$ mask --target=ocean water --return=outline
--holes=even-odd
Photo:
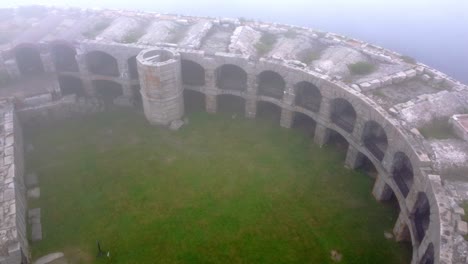
[[[169,0],[165,1],[131,0],[102,0],[98,1],[86,0],[20,0],[12,1],[0,0],[0,8],[13,5],[36,4],[40,3],[61,6],[96,7],[139,10],[192,15],[197,15],[217,17],[241,17],[304,26],[354,37],[401,53],[410,56],[447,74],[463,82],[468,84],[468,0],[307,0],[284,0],[280,1],[250,0],[225,1],[219,0]]]

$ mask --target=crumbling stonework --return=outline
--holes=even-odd
[[[460,221],[459,203],[468,199],[454,192],[458,185],[450,176],[457,175],[460,182],[468,182],[462,164],[466,159],[466,141],[460,140],[430,141],[421,135],[417,128],[437,117],[444,118],[462,112],[467,106],[466,96],[468,88],[450,77],[423,64],[405,62],[403,55],[358,40],[331,33],[324,33],[305,28],[232,19],[212,19],[136,12],[75,10],[72,19],[64,21],[71,11],[51,9],[44,19],[36,19],[31,29],[16,33],[8,44],[1,46],[0,72],[7,72],[10,78],[19,81],[48,75],[52,77],[32,88],[11,89],[13,84],[5,86],[3,97],[14,97],[16,109],[10,104],[2,103],[14,116],[15,111],[25,123],[44,118],[62,119],[74,115],[101,111],[110,104],[137,106],[140,101],[149,123],[162,125],[179,124],[184,114],[184,90],[194,91],[204,98],[204,107],[208,113],[218,112],[219,96],[226,95],[234,96],[245,102],[245,117],[256,118],[259,103],[267,103],[280,111],[280,126],[290,128],[297,114],[303,114],[315,123],[314,143],[321,145],[327,144],[331,133],[340,134],[349,144],[345,165],[351,169],[359,167],[365,156],[374,165],[378,174],[372,193],[378,201],[384,201],[395,195],[400,208],[400,214],[393,230],[396,241],[410,240],[413,246],[412,264],[443,263],[466,263],[467,242],[460,239],[465,227]],[[279,39],[266,57],[258,58],[255,45],[263,32],[275,33]],[[371,62],[378,69],[368,76],[353,76],[346,66],[359,61]],[[109,20],[110,26],[93,37],[83,33],[92,26],[89,21]],[[23,234],[16,236],[2,234],[1,238],[16,240],[18,251],[28,257],[27,241],[22,239]],[[135,43],[121,44],[122,38],[135,29],[142,30],[141,36]],[[4,149],[5,162],[19,169],[21,162],[21,155],[12,160],[10,151]],[[15,210],[17,215],[26,209],[24,196],[17,196],[13,202],[24,207]],[[291,50],[318,51],[306,60]],[[126,21],[147,21],[149,26],[142,28],[135,27],[135,23],[122,23]],[[454,159],[452,150],[457,150],[463,159]],[[26,23],[18,19],[1,23]],[[17,230],[24,230],[24,223],[18,222]],[[308,44],[298,44],[305,39],[313,40]],[[3,143],[11,145],[11,138]],[[21,263],[15,258],[10,263]],[[78,68],[65,67],[76,64]],[[18,180],[23,177],[19,171]]]

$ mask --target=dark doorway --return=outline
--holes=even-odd
[[[277,105],[270,102],[262,101],[258,101],[257,104],[257,108],[256,115],[257,119],[259,119],[266,120],[279,125],[281,117],[281,107],[277,106]]]
[[[411,189],[413,182],[413,177],[414,177],[412,165],[410,160],[405,153],[401,152],[397,152],[394,156],[393,164],[392,169],[392,175],[397,185],[404,197],[408,195],[410,189]]]
[[[78,96],[85,96],[85,92],[84,89],[83,84],[80,78],[75,77],[71,76],[59,76],[59,78],[58,78],[61,91],[62,95],[67,95],[74,94]]]
[[[130,58],[127,60],[128,69],[129,71],[129,76],[131,80],[137,80],[139,77],[138,73],[137,66],[136,56],[134,56]]]
[[[106,80],[95,80],[94,82],[93,80],[93,85],[96,92],[96,95],[108,105],[113,104],[114,100],[115,99],[120,96],[123,95],[123,90],[121,85],[115,82]]]
[[[320,109],[321,102],[322,98],[321,94],[319,90],[316,86],[309,82],[304,81],[299,83],[296,86],[296,92],[295,103],[296,105],[307,109],[314,112],[318,112]]]
[[[235,65],[227,64],[220,66],[216,71],[216,81],[218,89],[228,90],[245,91],[247,88],[247,73],[241,68]]]
[[[104,52],[98,51],[94,51],[86,54],[86,59],[89,71],[93,74],[106,76],[117,77],[119,76],[119,72],[117,60],[112,56]]]
[[[292,127],[299,130],[308,136],[308,137],[313,138],[315,133],[316,124],[315,120],[310,117],[309,116],[299,112],[295,112]]]
[[[44,73],[44,69],[38,48],[34,46],[26,45],[21,45],[16,47],[14,51],[17,64],[21,75],[26,76],[33,76],[38,75]]]
[[[66,44],[54,44],[51,48],[55,66],[57,72],[77,72],[79,71],[78,64],[75,57],[76,53],[75,49]]]
[[[352,105],[346,100],[341,98],[337,98],[332,101],[331,117],[331,121],[348,133],[352,133],[354,128],[356,117],[356,113]]]
[[[204,86],[205,84],[205,71],[203,67],[199,64],[195,62],[188,60],[182,60],[181,63],[182,80],[184,85],[200,86]]]
[[[189,114],[200,112],[205,112],[206,103],[205,100],[205,95],[202,93],[197,91],[189,90],[185,89],[183,94],[184,98],[184,103],[185,111],[188,115]]]
[[[378,160],[382,161],[388,146],[387,136],[384,130],[377,122],[373,121],[368,121],[365,125],[362,139],[366,147]]]
[[[282,100],[284,94],[285,86],[285,82],[283,78],[278,73],[271,71],[264,71],[258,75],[258,94],[261,95],[275,98],[281,100]]]
[[[237,116],[243,117],[245,113],[245,100],[244,98],[232,95],[218,95],[217,98],[217,108],[219,113],[225,113],[239,115]]]

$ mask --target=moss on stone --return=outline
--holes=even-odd
[[[277,36],[273,34],[268,32],[264,32],[260,38],[260,39],[255,45],[256,51],[257,49],[257,54],[260,56],[266,55],[268,53],[272,50],[277,41]]]
[[[376,67],[372,64],[364,61],[360,61],[352,64],[347,64],[348,68],[353,75],[366,75],[371,73],[375,71]]]
[[[427,139],[444,139],[457,138],[457,137],[454,133],[450,124],[448,121],[448,118],[439,118],[441,119],[436,119],[420,128],[419,130],[422,135]]]

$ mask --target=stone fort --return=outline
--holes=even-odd
[[[24,7],[0,10],[0,39],[0,147],[2,151],[0,162],[0,264],[29,263],[30,259],[27,225],[32,220],[28,213],[23,159],[22,124],[49,119],[61,119],[76,115],[102,111],[108,104],[141,108],[150,124],[177,127],[184,122],[184,101],[191,100],[210,113],[216,113],[226,101],[235,102],[243,108],[246,118],[255,118],[258,111],[265,109],[278,112],[280,126],[289,128],[300,119],[313,124],[313,141],[321,146],[338,136],[348,143],[345,166],[354,169],[365,163],[373,164],[378,173],[372,193],[379,202],[395,196],[399,206],[399,216],[392,230],[396,240],[412,242],[412,264],[468,263],[468,242],[462,237],[468,234],[462,204],[468,197],[468,87],[443,73],[401,54],[352,38],[302,27],[240,19],[198,17],[115,10],[95,10]],[[425,138],[419,130],[436,120],[445,120],[458,137],[441,140]],[[372,67],[373,71],[356,74],[350,65]]]

